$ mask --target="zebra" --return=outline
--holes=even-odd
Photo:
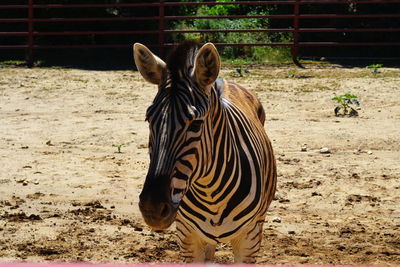
[[[152,103],[146,111],[146,120],[149,124],[149,150],[150,160],[148,172],[139,199],[139,208],[146,224],[155,229],[167,229],[174,221],[180,247],[186,262],[196,262],[213,261],[217,244],[231,242],[235,262],[253,263],[260,248],[266,213],[275,193],[277,180],[276,164],[271,143],[264,129],[265,113],[261,103],[255,95],[241,86],[218,77],[221,65],[219,53],[212,43],[207,43],[201,46],[196,42],[186,41],[175,48],[165,62],[154,54],[145,46],[139,43],[133,44],[134,60],[140,73],[147,82],[158,85],[158,91]]]

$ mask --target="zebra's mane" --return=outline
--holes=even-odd
[[[196,52],[200,47],[198,43],[194,41],[186,41],[175,47],[167,57],[167,67],[170,73],[171,82],[178,81],[182,78],[181,75],[188,75],[190,71],[193,67]]]

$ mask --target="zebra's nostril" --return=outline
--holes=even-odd
[[[170,208],[168,204],[164,203],[161,208],[161,214],[160,212],[161,217],[167,217],[170,213]]]

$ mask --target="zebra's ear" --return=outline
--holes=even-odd
[[[194,74],[195,78],[200,85],[208,91],[217,78],[220,70],[220,57],[218,52],[215,46],[211,43],[205,43],[199,50],[197,54],[195,59],[195,63]]]
[[[159,85],[163,82],[166,76],[166,66],[165,62],[155,55],[145,46],[139,43],[135,43],[133,47],[134,55],[134,60],[137,67],[139,71],[145,80],[151,83]]]

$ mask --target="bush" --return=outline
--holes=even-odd
[[[291,34],[285,33],[261,33],[241,32],[239,33],[194,33],[178,34],[173,37],[175,42],[180,42],[186,39],[196,40],[202,43],[206,42],[221,43],[258,43],[287,42],[292,39]],[[248,19],[200,19],[179,21],[172,26],[176,29],[186,30],[215,29],[266,29],[270,27],[270,22],[268,18],[250,18]],[[290,49],[287,47],[280,47],[258,46],[246,47],[228,46],[219,49],[220,54],[224,59],[229,60],[240,58],[259,62],[276,61],[282,61],[287,60],[290,56]],[[250,15],[268,15],[274,12],[275,6],[256,6],[226,5],[217,5],[215,6],[202,6],[192,13],[197,16]],[[227,0],[220,0],[217,2],[222,2]]]

